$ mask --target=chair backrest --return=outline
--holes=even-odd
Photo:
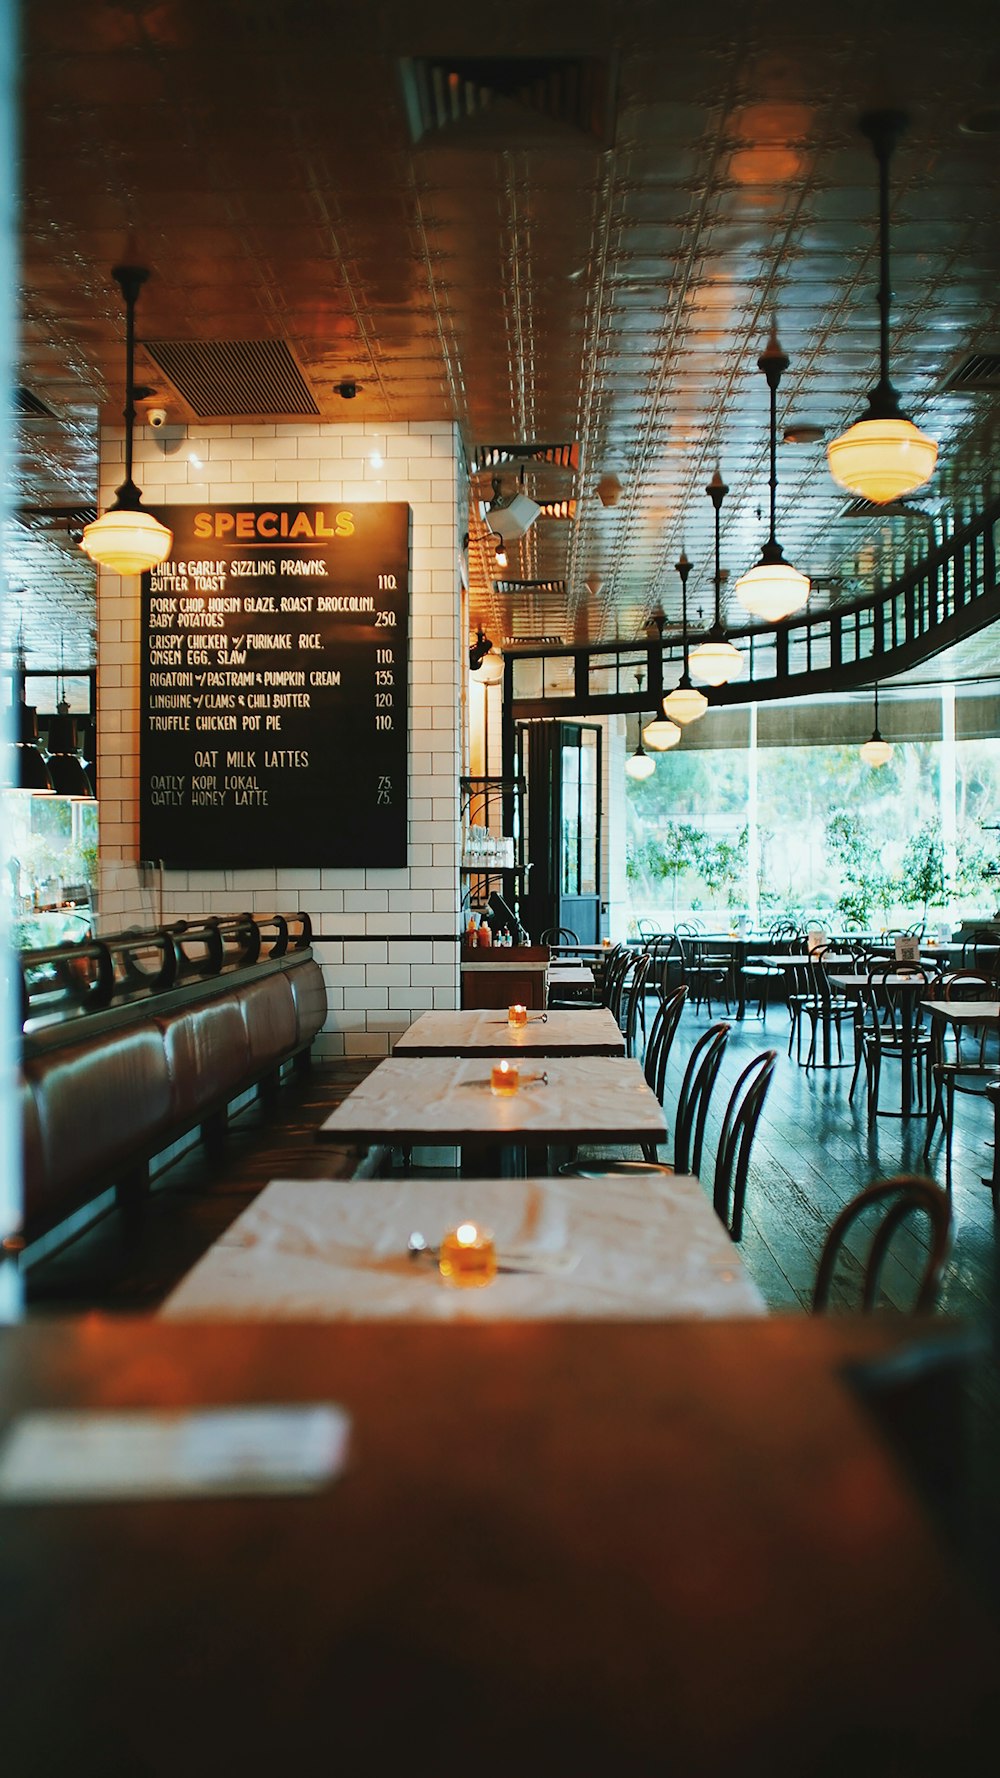
[[[580,942],[577,933],[568,927],[558,926],[546,928],[540,935],[539,943],[544,945],[563,944],[571,944],[576,945]]]
[[[623,977],[622,999],[620,1020],[626,1040],[626,1052],[630,1057],[635,1055],[639,1021],[651,959],[649,953],[642,951],[636,954],[633,966]]]
[[[708,1027],[691,1051],[681,1084],[675,1115],[674,1168],[677,1173],[698,1173],[700,1165],[708,1107],[730,1031],[730,1025],[723,1020]]]
[[[826,1308],[836,1261],[848,1231],[871,1206],[883,1204],[886,1211],[876,1226],[863,1270],[861,1309],[869,1313],[876,1307],[881,1270],[893,1236],[906,1217],[918,1209],[927,1215],[929,1226],[929,1242],[912,1307],[918,1313],[933,1308],[949,1244],[951,1214],[948,1196],[933,1180],[920,1175],[902,1174],[868,1185],[851,1200],[837,1216],[826,1236],[814,1286],[812,1308],[815,1313]]]
[[[650,943],[649,948],[651,960],[650,974],[654,981],[654,987],[661,1001],[668,999],[672,991],[670,983],[673,975],[679,977],[683,973],[684,961],[680,943],[675,933],[662,935]]]
[[[741,1239],[750,1153],[754,1137],[776,1064],[777,1051],[769,1050],[753,1058],[742,1071],[731,1093],[724,1118],[717,1153],[713,1190],[714,1208],[735,1242]]]
[[[664,1097],[665,1077],[669,1055],[688,993],[687,986],[682,984],[662,999],[657,1009],[647,1040],[644,1061],[644,1072],[647,1083],[662,1105]]]
[[[603,1002],[620,1022],[622,996],[625,978],[632,961],[633,954],[626,946],[619,946],[612,950],[607,959],[603,973],[601,997]]]
[[[891,962],[871,970],[868,985],[864,992],[866,999],[866,1021],[874,1032],[891,1041],[901,1038],[907,1020],[914,1031],[921,1024],[923,1017],[920,999],[935,997],[931,990],[931,977],[921,965]],[[923,996],[917,993],[909,994],[905,988],[893,985],[892,978],[905,978],[915,987],[927,989]]]
[[[947,1001],[976,1000],[990,1000],[995,997],[996,989],[992,978],[978,971],[970,969],[960,969],[947,974],[942,978],[941,987],[942,998]]]
[[[639,937],[645,941],[651,941],[664,936],[662,929],[649,919],[639,917],[636,921],[636,929]]]

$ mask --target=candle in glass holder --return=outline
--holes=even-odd
[[[508,1022],[510,1026],[524,1026],[527,1022],[527,1009],[525,1005],[515,1004],[508,1007]]]
[[[603,937],[601,942],[604,948],[609,948],[611,943],[610,937]]]
[[[516,1093],[519,1083],[519,1073],[517,1067],[504,1060],[493,1065],[491,1071],[491,1092],[497,1096],[511,1096]]]
[[[440,1243],[438,1264],[441,1277],[448,1283],[458,1287],[480,1286],[490,1283],[497,1273],[497,1256],[492,1232],[472,1222],[465,1222],[446,1232]]]

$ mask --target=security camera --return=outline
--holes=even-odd
[[[149,408],[147,415],[148,424],[155,429],[160,429],[167,423],[167,411],[162,408]]]
[[[343,400],[351,400],[355,398],[358,392],[359,385],[352,379],[344,379],[334,386],[335,391]]]

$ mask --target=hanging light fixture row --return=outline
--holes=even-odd
[[[936,442],[920,431],[900,409],[898,393],[889,379],[889,313],[892,292],[889,265],[889,168],[892,152],[908,121],[904,113],[890,111],[867,112],[860,120],[860,127],[872,144],[879,168],[879,226],[880,280],[877,298],[880,316],[880,381],[870,391],[868,408],[857,422],[827,446],[829,469],[835,481],[846,490],[879,504],[899,499],[925,484],[934,472],[938,448]]]
[[[126,306],[126,331],[125,478],[117,490],[113,505],[98,519],[85,527],[81,547],[95,563],[121,575],[143,573],[166,559],[172,546],[172,533],[141,505],[141,490],[135,484],[132,473],[135,411],[134,358],[134,316],[139,291],[149,272],[141,267],[119,266],[114,268],[112,274],[119,286]]]

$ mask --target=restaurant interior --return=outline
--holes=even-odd
[[[1000,305],[1000,43],[994,5],[721,3],[705,16],[660,0],[559,0],[515,14],[392,0],[47,0],[0,19],[0,123],[13,179],[0,223],[0,352],[9,393],[3,428],[0,1146],[0,1671],[12,1701],[1,1740],[12,1776],[303,1771],[334,1749],[364,1770],[407,1762],[452,1771],[896,1776],[977,1770],[995,1751],[1000,1682]]]

